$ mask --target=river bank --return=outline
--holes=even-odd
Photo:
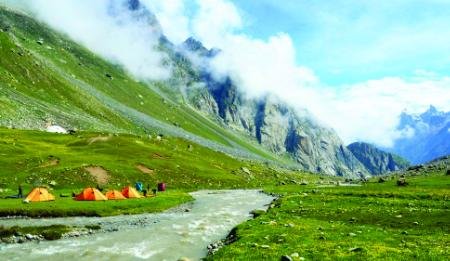
[[[187,205],[162,213],[134,215],[128,216],[94,217],[75,217],[48,219],[25,219],[9,220],[4,224],[9,226],[26,224],[33,225],[51,225],[62,224],[81,227],[88,225],[99,225],[102,229],[89,235],[52,241],[44,241],[37,244],[32,242],[23,244],[0,245],[0,258],[19,260],[25,258],[33,260],[48,258],[63,258],[67,260],[76,260],[80,257],[99,260],[124,259],[175,260],[181,257],[187,257],[193,260],[197,260],[207,255],[207,246],[227,236],[231,229],[237,225],[251,218],[250,212],[255,209],[265,208],[274,198],[255,190],[234,190],[232,191],[201,191],[190,193],[195,200],[191,206]]]

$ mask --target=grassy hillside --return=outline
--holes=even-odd
[[[109,134],[81,132],[74,135],[51,134],[47,132],[0,129],[0,164],[2,168],[0,172],[0,185],[7,188],[14,188],[20,183],[35,185],[48,185],[52,183],[55,189],[65,188],[69,189],[84,186],[94,186],[99,183],[114,186],[120,186],[139,181],[154,184],[158,182],[167,182],[170,187],[180,189],[215,188],[252,187],[277,182],[276,178],[277,172],[260,163],[247,161],[242,161],[204,147],[176,138],[167,137],[160,140],[156,138],[141,137],[125,134]],[[88,168],[100,168],[107,174],[89,174]],[[290,180],[287,173],[283,180]],[[242,171],[243,167],[247,168],[250,172]]]
[[[46,123],[57,124],[69,129],[77,129],[89,131],[99,131],[135,134],[163,134],[185,138],[212,148],[242,157],[274,160],[273,156],[257,144],[246,137],[225,129],[217,123],[206,118],[182,103],[176,103],[161,96],[159,90],[171,89],[164,82],[141,82],[131,77],[119,67],[106,61],[58,33],[26,16],[12,12],[0,7],[0,71],[0,125],[25,129],[43,129]]]
[[[41,212],[50,215],[101,215],[153,211],[165,209],[154,202],[134,204],[122,203],[110,203],[88,207],[66,198],[59,198],[60,193],[69,195],[73,192],[77,193],[87,186],[100,186],[106,189],[119,189],[124,186],[139,181],[155,189],[157,182],[165,182],[171,194],[166,198],[158,199],[165,208],[185,202],[190,198],[185,192],[202,189],[247,188],[299,183],[306,180],[312,182],[326,178],[315,175],[297,172],[288,172],[271,168],[259,162],[243,161],[181,139],[167,137],[160,140],[156,138],[142,137],[126,134],[112,134],[85,132],[79,132],[74,135],[53,134],[39,131],[0,129],[0,197],[16,195],[19,184],[23,186],[25,195],[35,186],[49,187],[58,200],[52,204],[22,205],[19,200],[0,200],[0,215],[22,214],[31,215]]]
[[[279,260],[283,256],[288,256],[295,260],[448,260],[450,253],[450,241],[448,235],[450,231],[449,215],[450,177],[445,175],[445,170],[422,176],[407,177],[409,186],[399,188],[396,184],[396,178],[381,184],[374,180],[360,187],[283,186],[268,188],[266,190],[281,196],[267,213],[237,227],[236,233],[237,241],[221,249],[214,255],[209,257],[209,260]]]

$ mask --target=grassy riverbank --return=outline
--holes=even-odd
[[[52,226],[28,227],[20,227],[16,226],[7,228],[0,225],[0,240],[14,236],[27,235],[28,233],[30,239],[35,235],[41,235],[42,239],[49,240],[56,240],[61,238],[63,234],[70,232],[74,228],[63,225],[50,225]]]
[[[398,187],[395,183],[396,179],[380,184],[375,180],[361,187],[342,187],[318,188],[314,186],[282,186],[267,188],[268,192],[276,193],[281,196],[267,213],[237,227],[238,240],[222,249],[208,260],[279,260],[284,254],[296,260],[350,260],[445,260],[449,257],[450,209],[450,177],[442,173],[435,173],[429,177],[420,176],[407,178],[410,185],[406,187]]]
[[[139,199],[135,199],[116,201],[87,202],[76,201],[71,198],[58,198],[52,202],[47,202],[23,204],[20,199],[16,199],[0,200],[0,216],[17,216],[40,217],[56,217],[79,216],[107,216],[125,214],[134,214],[160,212],[184,203],[191,202],[192,198],[187,192],[177,191],[169,191],[164,193],[160,193],[155,197]]]

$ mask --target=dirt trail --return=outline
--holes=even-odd
[[[95,179],[99,185],[105,185],[107,184],[109,179],[109,175],[107,171],[101,167],[96,166],[92,166],[90,167],[86,167],[85,170],[89,172]]]
[[[96,137],[91,138],[88,140],[88,144],[90,145],[96,142],[105,142],[111,139],[111,136],[98,136]]]
[[[154,170],[149,168],[142,164],[138,164],[137,166],[136,164],[136,168],[142,172],[142,173],[149,174],[153,174],[154,172]]]

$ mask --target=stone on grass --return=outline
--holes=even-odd
[[[281,259],[279,260],[284,261],[292,261],[292,258],[291,257],[287,255],[285,255],[281,256]]]
[[[408,184],[408,183],[405,178],[400,178],[402,179],[397,180],[397,186],[407,186]]]
[[[349,252],[359,252],[363,251],[363,248],[359,247],[353,247],[355,248],[351,248],[350,247]]]

